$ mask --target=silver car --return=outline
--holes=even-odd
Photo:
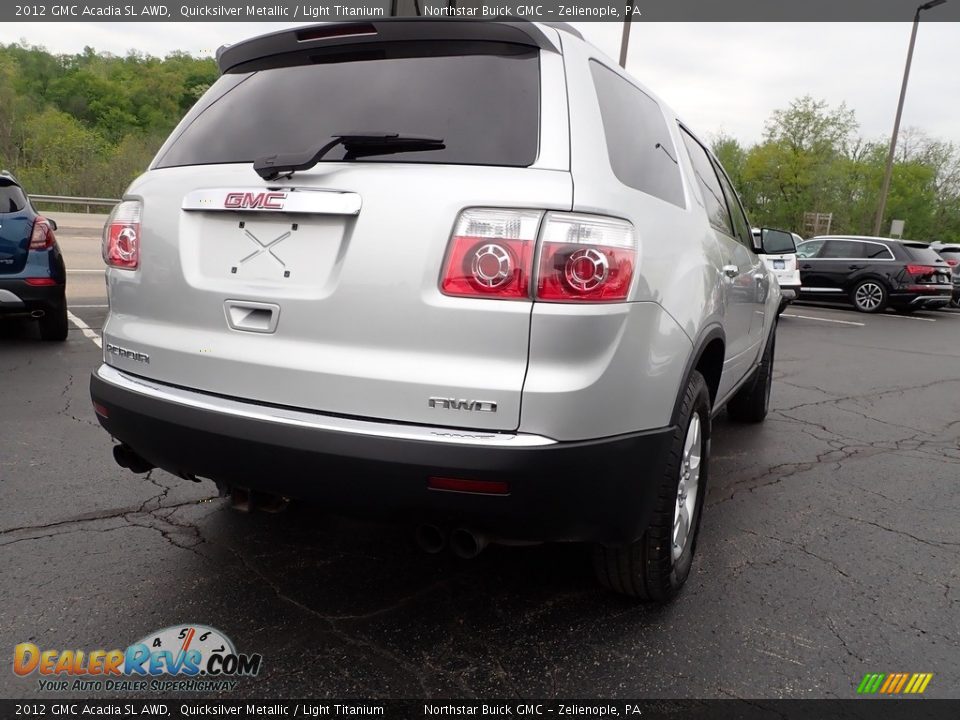
[[[615,591],[644,599],[667,600],[681,587],[691,567],[708,473],[711,420],[725,405],[734,418],[761,422],[768,410],[780,289],[757,252],[746,215],[726,174],[702,141],[659,99],[568,26],[548,23],[415,20],[316,25],[267,34],[218,51],[221,76],[175,129],[146,172],[132,183],[103,230],[110,310],[104,329],[104,364],[92,375],[91,394],[99,421],[116,440],[114,457],[136,473],[158,467],[187,479],[209,479],[247,504],[274,506],[280,497],[314,499],[341,511],[414,523],[424,548],[474,556],[487,542],[580,541],[595,543],[598,578]]]

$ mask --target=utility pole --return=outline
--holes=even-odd
[[[619,63],[621,67],[625,69],[626,67],[631,24],[631,15],[629,13],[623,23],[623,27]],[[944,2],[947,0],[942,0],[940,1]]]
[[[895,121],[888,154],[873,233],[874,236],[880,236],[892,174],[893,164],[906,92],[921,12],[945,3],[948,0],[932,0],[916,8],[908,50]]]

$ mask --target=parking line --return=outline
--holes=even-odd
[[[93,342],[100,348],[102,349],[102,343],[101,339],[94,330],[87,325],[84,321],[72,313],[68,311],[67,316],[71,323],[81,330],[82,334]]]
[[[796,314],[790,314],[785,312],[781,314],[786,317],[811,320],[839,324],[849,325],[862,327],[866,324],[857,322],[843,320],[831,319],[813,316],[800,315]]]
[[[910,316],[911,315],[904,315],[890,314],[880,313],[875,315],[876,317],[880,317],[898,319],[912,320],[917,321],[936,322],[936,319],[930,318]]]

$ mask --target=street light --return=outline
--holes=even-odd
[[[877,213],[873,233],[875,237],[880,235],[892,173],[895,150],[898,136],[904,102],[921,11],[927,10],[945,3],[948,0],[931,0],[916,8],[906,61],[900,95],[885,170],[880,196],[879,207]]]

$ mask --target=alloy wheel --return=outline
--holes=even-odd
[[[679,559],[691,538],[693,527],[693,521],[698,499],[702,446],[700,413],[694,412],[691,418],[684,443],[674,517],[672,540],[672,557],[675,562]]]

